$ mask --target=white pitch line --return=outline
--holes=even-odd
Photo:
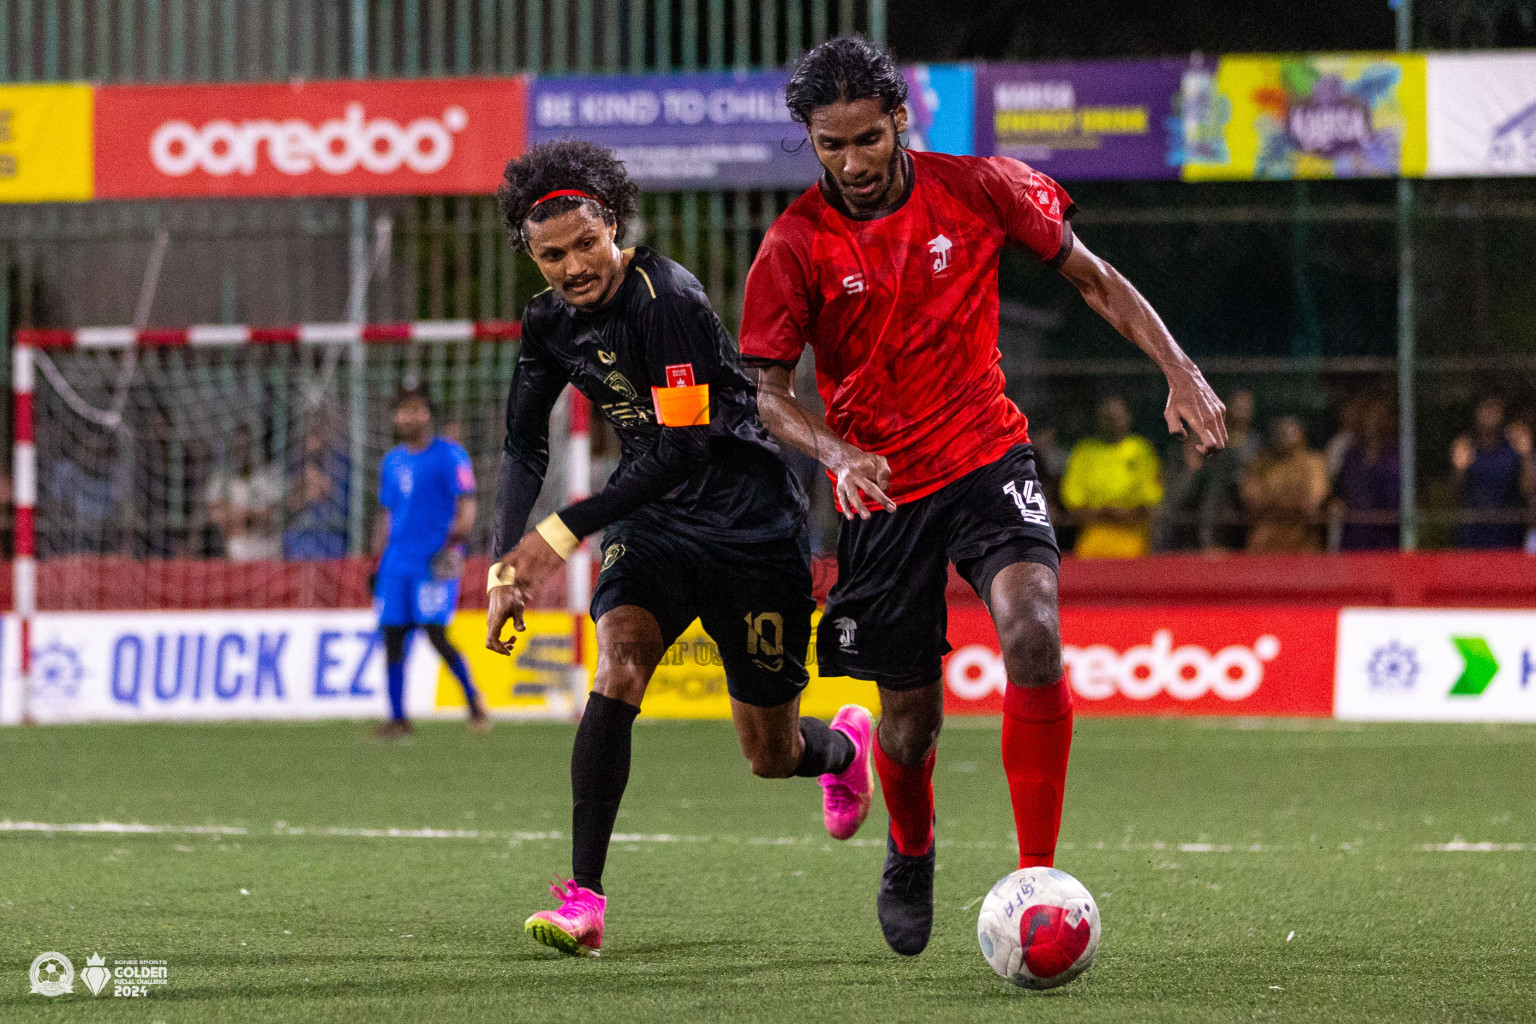
[[[45,823],[47,822],[0,820],[0,833],[212,836],[217,837],[278,837],[400,839],[494,840],[525,842],[559,842],[569,837],[561,831],[510,831],[434,828],[305,827],[276,822],[270,831],[223,825],[163,825],[116,822]],[[1311,844],[1285,845],[1145,842],[1141,843],[1084,843],[1062,842],[1059,851],[1168,852],[1211,854],[1303,852],[1312,849]],[[617,844],[695,844],[718,843],[763,846],[831,847],[835,841],[820,835],[760,837],[627,833],[615,833],[611,840]],[[1416,852],[1451,853],[1476,852],[1536,852],[1536,843],[1467,842],[1459,839],[1444,843],[1413,846]],[[937,840],[940,849],[997,849],[1013,846],[1008,842]],[[885,839],[855,838],[836,845],[859,848],[885,847]],[[1347,842],[1338,849],[1352,850],[1359,845]]]
[[[0,821],[0,832],[73,833],[98,833],[136,835],[146,834],[246,836],[249,832],[245,827],[223,826],[175,826],[109,822],[56,824],[26,821],[17,822],[8,820]]]

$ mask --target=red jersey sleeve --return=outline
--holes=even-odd
[[[979,159],[978,182],[1001,217],[1002,227],[1009,242],[1026,248],[1047,264],[1058,265],[1070,253],[1072,241],[1071,229],[1067,221],[1076,208],[1066,190],[1050,177],[1013,158],[996,156]]]
[[[811,279],[808,270],[812,232],[795,216],[781,216],[767,231],[747,276],[740,334],[740,350],[743,357],[796,363],[809,340],[811,295]]]

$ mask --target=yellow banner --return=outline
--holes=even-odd
[[[1210,96],[1195,105],[1186,96],[1186,132],[1202,136],[1187,148],[1183,180],[1298,179],[1422,176],[1426,165],[1426,66],[1423,54],[1329,54],[1221,56]]]
[[[484,612],[459,612],[448,629],[449,638],[463,651],[474,679],[494,714],[557,714],[565,705],[572,651],[572,617],[568,612],[530,612],[525,619],[528,631],[518,634],[513,658],[506,658],[484,649],[485,621]],[[667,652],[652,678],[641,708],[647,717],[677,719],[729,719],[731,715],[724,670],[713,642],[696,620]],[[876,684],[844,677],[820,677],[812,663],[810,681],[802,696],[801,713],[829,719],[843,703],[859,703],[875,711],[879,710]],[[446,668],[439,668],[435,706],[443,710],[465,708],[461,690]],[[584,616],[583,651],[589,685],[597,663],[595,625]]]
[[[0,202],[82,201],[93,197],[93,89],[86,84],[42,85],[0,85]]]

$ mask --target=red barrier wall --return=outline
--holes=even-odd
[[[1321,606],[1536,607],[1536,558],[1517,553],[1433,552],[1405,555],[1391,553],[1326,556],[1166,555],[1131,561],[1064,560],[1061,578],[1062,607],[1105,605],[1311,604]],[[39,567],[39,605],[48,610],[362,607],[370,602],[366,583],[372,562],[362,559],[321,562],[236,564],[220,560],[146,560],[73,556],[45,560]],[[460,599],[463,607],[484,607],[485,559],[471,559]],[[823,598],[836,576],[835,561],[822,559],[815,568],[817,598]],[[968,586],[952,573],[948,592],[953,606],[977,603]],[[564,578],[557,577],[540,596],[539,605],[558,608],[564,604]],[[11,574],[0,570],[0,605],[10,607]]]

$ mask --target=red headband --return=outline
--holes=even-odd
[[[530,211],[546,201],[562,197],[576,197],[593,200],[606,209],[607,205],[598,197],[577,189],[562,189],[549,192],[532,203],[529,208]]]

